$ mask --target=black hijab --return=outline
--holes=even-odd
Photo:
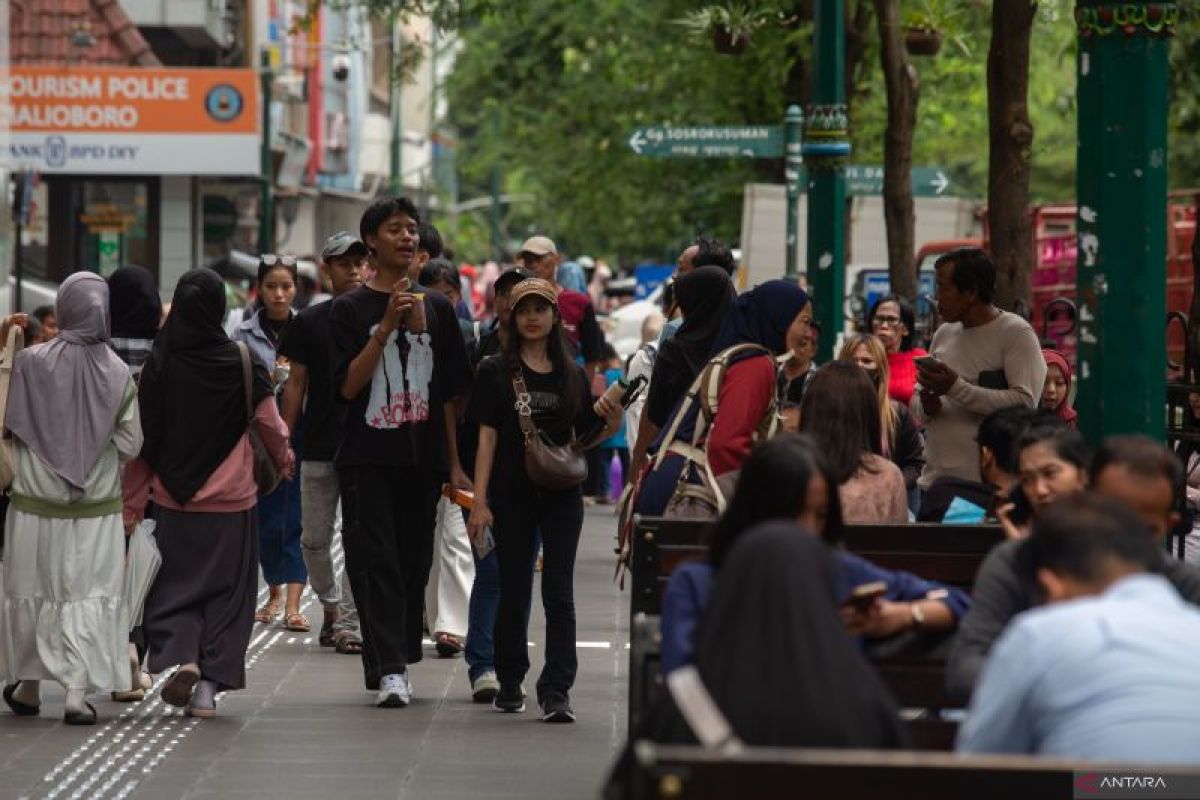
[[[671,412],[709,359],[713,342],[721,328],[723,319],[737,296],[729,275],[720,267],[704,266],[685,274],[675,282],[675,295],[684,318],[677,334],[663,343],[655,360],[647,403],[648,416],[660,429],[665,426]]]
[[[739,737],[748,745],[801,747],[896,748],[903,744],[904,736],[892,698],[847,631],[838,613],[834,559],[820,538],[788,522],[771,522],[754,527],[731,550],[717,576],[711,597],[697,628],[695,662],[705,685]],[[774,644],[765,657],[749,657],[762,637],[763,631],[770,631]]]
[[[742,742],[751,746],[890,749],[904,748],[906,737],[889,694],[852,639],[839,616],[835,593],[835,562],[820,538],[790,523],[778,521],[761,524],[744,534],[729,552],[716,578],[712,593],[697,628],[695,662],[703,684]],[[698,740],[666,690],[661,691],[613,771],[604,793],[607,798],[628,797],[633,760],[631,743],[640,739],[663,743],[698,744]],[[761,646],[764,632],[769,632],[774,646],[765,651]]]
[[[111,334],[113,338],[154,339],[158,331],[162,314],[162,305],[153,274],[145,268],[133,264],[118,269],[108,278],[110,302]]]
[[[188,503],[239,442],[247,427],[242,363],[238,347],[227,336],[222,326],[226,308],[224,285],[218,274],[208,268],[196,268],[185,274],[175,289],[170,315],[157,337],[141,374],[139,398],[144,439],[142,454],[178,505]],[[255,407],[273,392],[266,368],[254,363],[252,396]]]

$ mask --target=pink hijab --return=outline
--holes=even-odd
[[[1073,373],[1067,358],[1060,352],[1050,349],[1044,349],[1042,353],[1047,366],[1058,366],[1066,384],[1066,395],[1058,407],[1054,410],[1062,421],[1073,428],[1079,413],[1070,405],[1070,392],[1073,381]]]

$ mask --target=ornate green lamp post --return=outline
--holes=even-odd
[[[820,362],[831,360],[838,333],[842,327],[844,296],[845,227],[845,167],[851,149],[848,137],[848,113],[845,101],[844,70],[845,49],[843,0],[818,0],[815,17],[813,101],[805,116],[805,132],[802,151],[808,177],[807,274],[813,300],[815,316],[821,327],[817,357]]]
[[[1075,14],[1079,34],[1078,71],[1077,235],[1078,239],[1077,285],[1079,301],[1078,358],[1080,428],[1091,441],[1116,433],[1144,433],[1159,439],[1164,436],[1166,359],[1165,304],[1168,72],[1168,46],[1180,13],[1175,2],[1114,2],[1110,0],[1077,0]]]

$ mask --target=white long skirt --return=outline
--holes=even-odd
[[[125,540],[121,514],[75,520],[48,518],[10,508],[7,515],[2,594],[0,598],[0,671],[6,684],[31,679],[55,681],[67,688],[99,692],[127,688],[130,678],[125,611],[123,607]]]

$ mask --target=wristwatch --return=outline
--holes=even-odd
[[[925,614],[917,602],[911,602],[909,605],[911,615],[913,623],[913,628],[918,630],[923,628],[925,621]]]

